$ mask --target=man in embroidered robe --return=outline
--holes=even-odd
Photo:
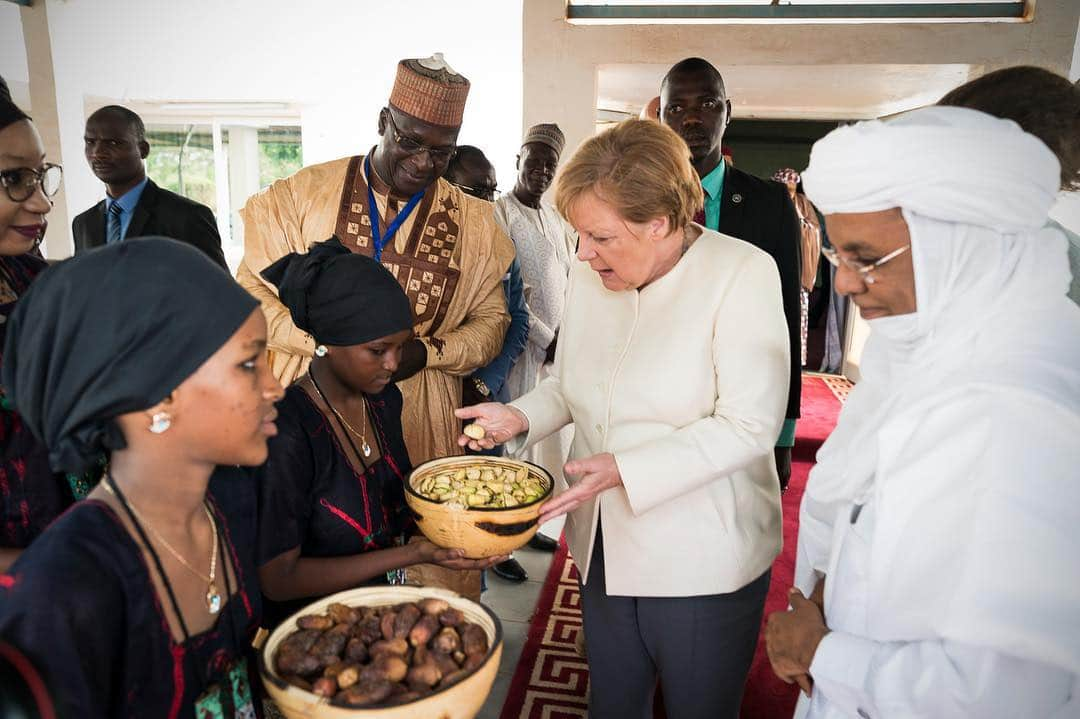
[[[462,453],[456,442],[461,425],[452,412],[461,405],[461,378],[488,364],[500,352],[509,322],[501,281],[514,256],[513,246],[494,220],[492,204],[471,197],[441,178],[454,151],[470,84],[437,54],[430,58],[401,60],[388,104],[378,115],[379,142],[368,155],[341,159],[306,168],[250,198],[241,214],[245,227],[245,255],[237,274],[239,282],[261,301],[268,320],[271,364],[275,376],[286,385],[303,373],[316,349],[313,338],[296,328],[274,290],[258,273],[288,252],[305,252],[313,244],[336,234],[349,249],[377,258],[394,274],[412,301],[416,337],[404,347],[395,378],[404,396],[403,427],[412,463]]]

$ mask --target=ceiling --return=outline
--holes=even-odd
[[[948,91],[968,80],[972,73],[972,67],[963,63],[942,65],[744,65],[719,68],[724,77],[728,95],[733,104],[733,117],[744,118],[849,120],[881,117],[935,102]],[[601,65],[598,74],[598,108],[602,116],[613,119],[623,113],[636,116],[647,101],[659,94],[659,85],[669,66],[652,64]]]

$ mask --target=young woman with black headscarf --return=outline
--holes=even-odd
[[[335,238],[312,246],[307,254],[290,253],[266,269],[262,275],[276,287],[296,326],[314,336],[318,346],[308,372],[289,388],[279,406],[279,433],[270,443],[270,459],[259,472],[260,578],[267,599],[266,624],[272,626],[313,598],[365,584],[400,581],[400,568],[421,563],[434,563],[454,569],[482,569],[503,558],[478,561],[465,559],[461,550],[442,549],[425,540],[405,543],[413,528],[405,502],[403,484],[411,469],[401,427],[402,394],[390,379],[398,365],[403,345],[414,335],[410,302],[395,278],[376,260],[351,252]]]
[[[274,433],[274,403],[283,395],[266,362],[266,324],[257,302],[201,253],[180,242],[152,237],[104,247],[51,268],[34,283],[8,322],[2,382],[26,423],[47,447],[53,467],[77,472],[109,453],[110,469],[92,493],[56,520],[0,579],[0,638],[20,648],[51,684],[61,716],[114,717],[253,717],[260,713],[251,644],[261,616],[255,565],[255,494],[251,477],[232,465],[259,465],[267,459],[266,439]]]
[[[46,162],[42,141],[29,117],[13,103],[6,93],[0,92],[0,344],[6,320],[14,309],[16,302],[47,264],[37,251],[47,225],[45,217],[52,207],[51,197],[60,189],[61,167]],[[5,571],[32,540],[75,499],[83,497],[88,488],[77,482],[69,485],[67,478],[50,470],[46,451],[27,428],[0,389],[0,475],[5,479],[0,484],[0,571]]]

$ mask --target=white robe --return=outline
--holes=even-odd
[[[910,232],[918,311],[874,321],[863,359],[863,379],[850,396],[837,427],[819,453],[801,506],[796,585],[808,595],[824,575],[827,634],[809,668],[815,684],[811,700],[801,699],[797,715],[822,719],[845,717],[966,717],[979,718],[1080,717],[1080,440],[1080,309],[1067,299],[1066,242],[1057,230],[1043,227],[1058,179],[1057,163],[1047,148],[1011,123],[960,108],[933,108],[910,114],[892,126],[866,122],[825,138],[803,176],[809,197],[827,214],[901,207]],[[906,160],[889,165],[890,152]]]
[[[525,298],[529,313],[528,344],[513,366],[506,381],[510,399],[515,400],[531,391],[536,385],[550,374],[550,365],[545,365],[546,352],[563,321],[570,270],[575,252],[576,236],[553,206],[543,201],[538,209],[525,206],[510,192],[495,201],[495,219],[514,243],[522,275]],[[564,481],[562,469],[567,459],[573,439],[573,428],[571,424],[528,449],[522,458],[548,469],[560,487]]]

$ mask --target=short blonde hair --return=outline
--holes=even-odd
[[[615,208],[619,215],[629,222],[639,223],[667,216],[674,231],[685,227],[704,205],[704,195],[698,176],[691,163],[691,153],[684,141],[669,127],[651,120],[629,119],[584,142],[560,172],[557,181],[555,200],[558,209],[563,216],[569,218],[572,209],[581,196],[590,191]]]

